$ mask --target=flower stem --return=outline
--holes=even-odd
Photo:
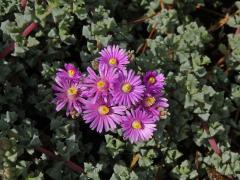
[[[46,154],[49,158],[60,161],[64,161],[64,164],[69,168],[76,172],[82,174],[80,173],[84,173],[84,169],[75,163],[69,160],[65,161],[62,157],[56,155],[52,152],[48,150],[43,147],[35,147],[35,150],[42,153]]]

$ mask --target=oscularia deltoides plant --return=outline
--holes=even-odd
[[[127,52],[123,49],[116,45],[105,47],[100,53],[98,72],[96,72],[90,67],[87,68],[87,74],[82,74],[73,64],[65,64],[64,69],[59,69],[56,74],[55,81],[53,88],[55,95],[54,102],[56,106],[56,111],[59,111],[65,107],[67,116],[73,115],[78,116],[82,116],[84,122],[89,123],[91,129],[101,133],[115,130],[119,126],[121,126],[123,133],[123,138],[128,140],[132,143],[149,140],[156,129],[156,123],[160,118],[162,113],[168,106],[168,102],[163,93],[165,83],[165,79],[164,75],[155,71],[149,71],[144,74],[137,74],[131,69],[127,69],[126,65],[129,64],[129,60]]]

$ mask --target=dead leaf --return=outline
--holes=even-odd
[[[138,161],[140,157],[140,156],[139,152],[138,154],[135,154],[132,159],[130,167],[131,170],[134,166],[135,168],[135,166]]]
[[[230,17],[228,13],[223,17],[225,18],[221,18],[218,22],[211,26],[210,25],[209,31],[211,31],[209,32],[214,31],[225,25],[228,21]]]
[[[229,178],[221,174],[213,168],[207,168],[207,172],[208,176],[211,180],[227,180],[232,178]]]

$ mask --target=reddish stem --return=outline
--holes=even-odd
[[[78,165],[77,164],[73,162],[68,160],[69,161],[65,161],[62,157],[56,155],[52,152],[42,147],[36,147],[35,150],[37,151],[45,154],[52,159],[60,161],[64,161],[64,164],[69,168],[76,172],[82,174],[80,173],[84,173],[84,172],[83,168]]]
[[[217,145],[216,141],[214,137],[210,137],[208,140],[209,143],[214,152],[220,156],[221,156],[221,151]],[[210,134],[208,125],[206,122],[202,124],[203,129],[208,133],[206,134]]]
[[[21,0],[20,3],[21,6],[23,10],[24,10],[27,4],[27,0]]]
[[[214,137],[212,137],[208,139],[208,141],[210,145],[214,151],[214,152],[220,156],[221,156],[221,152],[218,146],[217,145],[216,141]]]
[[[4,58],[10,53],[12,52],[10,51],[13,51],[15,47],[15,43],[10,43],[6,48],[5,47],[1,53],[0,51],[0,60]],[[37,28],[38,24],[37,26],[37,23],[33,22],[31,24],[27,26],[21,34],[23,37],[27,37],[33,30]]]
[[[14,50],[15,46],[15,43],[11,43],[9,44],[4,48],[2,52],[0,52],[0,60],[6,57],[10,52]]]
[[[235,32],[236,35],[240,35],[240,27],[238,27]]]
[[[23,32],[21,33],[23,37],[27,37],[33,30],[37,28],[37,23],[33,22],[28,26],[27,26]]]

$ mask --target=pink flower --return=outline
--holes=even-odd
[[[81,89],[80,90],[81,85],[80,82],[75,82],[64,79],[59,79],[61,78],[57,76],[55,79],[56,84],[53,85],[53,89],[56,97],[54,98],[53,102],[55,103],[56,107],[56,111],[60,111],[62,109],[66,106],[67,107],[66,114],[67,116],[75,111],[78,113],[81,113],[82,111],[82,104]]]
[[[121,124],[123,131],[123,135],[124,139],[129,139],[131,143],[148,140],[153,136],[153,132],[156,130],[156,126],[154,118],[150,115],[145,112],[138,109],[136,110],[131,110],[131,111],[126,113],[127,115],[121,118],[123,119],[123,120]]]
[[[111,46],[108,46],[102,50],[101,50],[100,54],[99,61],[100,66],[105,65],[106,65],[110,68],[116,68],[120,70],[124,70],[126,65],[129,63],[128,56],[128,55],[124,49],[119,48],[119,46],[115,45]]]
[[[72,64],[66,64],[64,65],[65,69],[58,69],[58,71],[56,75],[57,76],[62,79],[70,80],[74,80],[79,81],[81,77],[81,74],[76,67]]]
[[[116,104],[123,105],[130,107],[131,105],[135,105],[139,102],[140,102],[143,97],[144,93],[145,87],[142,83],[140,76],[135,75],[134,71],[130,70],[131,71],[124,71],[124,72],[119,74],[119,78],[118,79],[114,84],[113,90],[111,91],[113,98],[113,100]]]
[[[116,69],[108,68],[106,67],[108,66],[101,66],[99,70],[99,75],[98,75],[89,67],[88,66],[87,70],[89,74],[88,77],[86,77],[84,81],[84,85],[86,88],[86,89],[83,94],[84,94],[84,96],[92,98],[92,102],[96,102],[98,98],[102,98],[107,99],[110,94],[109,95],[109,90],[112,89],[113,83],[117,80],[118,76],[117,72],[116,74]]]
[[[139,106],[140,109],[147,112],[149,114],[153,116],[156,116],[156,120],[160,118],[158,118],[160,115],[161,109],[164,108],[168,107],[167,99],[166,98],[159,96],[162,94],[158,95],[154,94],[146,93],[142,101]]]
[[[83,114],[83,119],[86,123],[90,123],[90,128],[93,130],[95,130],[100,133],[103,131],[108,132],[106,131],[113,130],[116,128],[116,125],[120,124],[121,120],[121,118],[125,113],[126,107],[124,106],[113,106],[109,103],[104,102],[102,99],[98,99],[95,103],[92,101],[87,101],[83,104],[85,104]]]
[[[157,72],[158,71],[148,71],[145,75],[143,81],[144,79],[144,83],[146,86],[148,91],[152,93],[158,93],[162,91],[165,85],[165,79],[164,75],[160,73],[159,75]]]

